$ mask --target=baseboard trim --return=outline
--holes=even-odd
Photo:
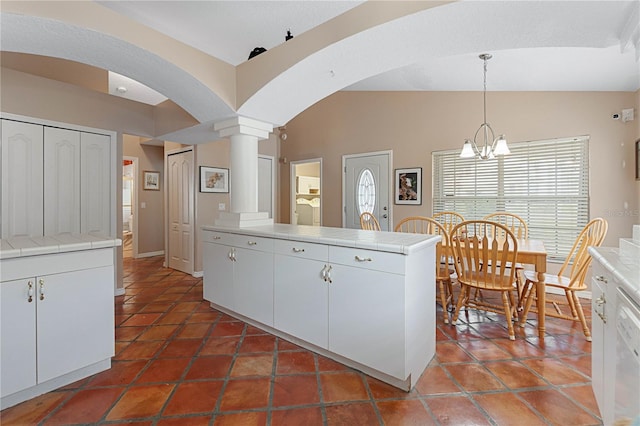
[[[125,289],[123,288],[115,288],[115,294],[113,295],[117,296],[115,297],[125,295]]]
[[[164,250],[160,250],[162,251],[151,252],[143,253],[137,253],[139,254],[135,257],[137,258],[141,258],[152,257],[162,255],[164,255]]]
[[[196,271],[192,273],[192,276],[196,278],[202,278],[203,276],[203,271]]]

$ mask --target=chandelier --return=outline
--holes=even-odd
[[[476,157],[481,160],[492,159],[499,155],[505,155],[510,154],[505,135],[501,134],[496,138],[494,133],[486,118],[486,85],[487,61],[492,58],[491,54],[485,53],[478,56],[484,61],[484,79],[483,102],[484,120],[474,135],[473,141],[469,139],[465,140],[460,156],[460,158],[471,158]],[[481,143],[478,143],[478,135],[481,134]]]

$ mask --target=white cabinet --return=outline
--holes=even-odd
[[[614,415],[615,378],[615,367],[616,327],[615,323],[616,307],[616,286],[612,276],[599,261],[594,261],[592,271],[592,352],[591,356],[592,366],[592,388],[597,401],[604,424],[612,424]]]
[[[115,165],[110,135],[87,131],[66,129],[59,126],[30,123],[2,118],[2,238],[57,235],[65,233],[94,233],[106,236],[112,236],[112,219],[115,215],[115,195],[112,169]]]
[[[405,390],[413,387],[435,352],[435,247],[425,243],[408,254],[364,249],[335,245],[337,231],[331,230],[334,244],[313,242],[314,237],[304,236],[299,241],[285,232],[290,229],[294,232],[309,228],[277,224],[283,238],[265,238],[265,228],[260,228],[260,237],[206,229],[203,234],[204,298],[230,314],[251,318],[271,327],[269,331],[286,338],[293,338],[296,343],[331,357]]]
[[[326,275],[328,267],[328,246],[302,242],[279,240],[275,240],[275,263],[276,267],[274,273],[274,327],[286,333],[323,348],[328,348],[328,313],[329,287]]]
[[[3,280],[0,284],[1,329],[0,390],[3,408],[81,378],[73,373],[88,367],[98,370],[86,371],[88,375],[107,368],[114,353],[114,311],[113,307],[114,287],[113,248],[6,259],[2,260]],[[19,277],[26,273],[34,273],[32,277]],[[94,367],[99,363],[107,364],[103,367]]]
[[[2,188],[2,238],[44,235],[43,226],[44,215],[43,206],[43,126],[39,125],[2,119],[1,124]]]
[[[266,325],[273,326],[273,266],[273,240],[234,234],[218,233],[205,233],[205,238],[203,244],[203,255],[208,257],[203,258],[205,279],[203,294],[205,299],[232,310]]]

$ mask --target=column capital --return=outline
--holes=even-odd
[[[214,130],[218,131],[220,136],[224,137],[236,135],[245,135],[257,137],[259,139],[257,140],[269,138],[269,133],[273,131],[273,124],[241,116],[237,116],[214,124]]]

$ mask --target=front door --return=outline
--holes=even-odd
[[[344,172],[343,225],[347,228],[360,228],[359,215],[366,211],[373,214],[378,220],[383,231],[390,231],[390,195],[389,186],[390,152],[379,152],[375,153],[343,156]]]
[[[169,267],[189,274],[193,274],[193,186],[193,151],[188,151],[168,155],[168,174],[167,178],[169,222],[168,252]]]

